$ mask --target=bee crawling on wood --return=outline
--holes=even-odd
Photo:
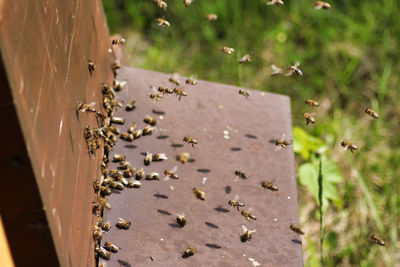
[[[110,252],[106,250],[102,247],[97,247],[96,246],[95,251],[99,257],[100,257],[106,260],[110,260],[111,256],[111,252]]]
[[[278,187],[277,186],[273,184],[273,182],[262,181],[261,183],[260,183],[263,188],[273,191],[278,191]]]
[[[295,224],[291,224],[293,225],[290,225],[290,229],[296,233],[302,235],[306,234],[305,233],[305,232],[301,230],[300,226]]]
[[[256,220],[256,216],[255,216],[251,213],[252,209],[248,209],[250,210],[243,210],[241,213],[241,215],[245,217],[248,221],[255,220]]]
[[[382,239],[375,234],[372,234],[371,237],[372,240],[377,244],[381,246],[385,246],[385,242],[382,240],[384,239]]]
[[[303,114],[303,118],[304,117],[306,121],[306,125],[308,125],[310,123],[315,124],[315,120],[313,116],[309,113],[308,112],[304,112]]]
[[[112,41],[112,45],[119,45],[124,46],[126,44],[126,40],[124,38],[120,38],[118,39],[113,39]]]
[[[151,125],[151,126],[155,126],[157,124],[157,120],[156,119],[152,117],[147,115],[143,120],[144,122]]]
[[[197,198],[204,201],[205,199],[205,193],[198,188],[194,187],[192,190],[196,198]]]
[[[349,150],[353,153],[354,151],[358,150],[358,146],[355,145],[351,143],[344,141],[343,142],[342,140],[341,145],[344,150]]]
[[[178,167],[176,165],[174,168],[169,170],[165,170],[164,173],[166,176],[164,180],[169,178],[174,179],[179,179],[179,177],[176,173],[176,171]]]
[[[125,110],[127,111],[131,111],[135,109],[136,109],[136,102],[137,101],[133,100],[131,101],[126,105]]]
[[[152,154],[152,160],[156,162],[159,161],[167,160],[168,158],[165,153],[154,153],[156,154]]]
[[[252,236],[253,233],[257,231],[255,230],[249,230],[246,226],[242,225],[241,228],[242,226],[242,231],[243,231],[242,235],[240,237],[241,241],[244,242],[251,240]]]
[[[99,211],[99,212],[103,210],[104,208],[111,209],[111,206],[106,199],[102,197],[98,197],[97,201],[95,202],[93,202],[93,210],[95,211]]]
[[[153,131],[157,130],[155,129],[157,128],[148,126],[144,128],[143,131],[142,130],[144,136],[146,135],[150,135],[154,132]]]
[[[319,103],[311,99],[307,99],[306,101],[305,99],[305,104],[306,104],[310,107],[319,107]]]
[[[139,181],[129,181],[127,187],[132,188],[140,188],[141,186],[141,182]]]
[[[118,217],[117,220],[116,226],[120,229],[125,229],[125,230],[129,229],[129,228],[131,224],[132,223],[128,220],[124,219],[120,217]]]
[[[122,124],[126,123],[125,122],[125,118],[121,117],[112,117],[111,119],[111,123],[123,125]]]
[[[166,87],[164,86],[159,86],[157,90],[159,92],[165,95],[166,94],[173,94],[174,92],[174,90]]]
[[[140,169],[136,172],[135,177],[136,179],[141,180],[145,175],[145,173],[142,167],[141,169]]]
[[[239,60],[239,64],[252,62],[251,56],[248,54],[244,56]]]
[[[113,253],[117,253],[119,249],[120,248],[110,242],[105,242],[104,244],[104,248],[108,251]]]
[[[248,179],[248,177],[249,175],[244,172],[240,170],[236,170],[235,173],[235,175],[243,179]]]
[[[112,161],[115,162],[122,162],[126,160],[126,156],[121,154],[115,154],[113,157]]]
[[[196,250],[195,248],[190,246],[191,247],[189,247],[185,250],[183,256],[181,257],[186,258],[192,256],[195,254]]]
[[[120,138],[123,140],[130,142],[134,140],[134,135],[127,132],[123,132],[122,134],[121,132]]]
[[[187,222],[186,218],[185,218],[184,214],[177,214],[176,220],[178,224],[182,227],[184,227]]]
[[[88,112],[97,113],[96,109],[94,108],[93,107],[95,103],[93,102],[89,104],[78,102],[77,102],[76,106],[76,110],[82,112]]]
[[[240,89],[239,92],[240,95],[242,95],[248,99],[249,98],[251,94],[248,90],[242,89]]]
[[[159,173],[155,172],[150,172],[152,173],[148,173],[145,178],[145,180],[160,180],[159,177]]]
[[[144,165],[149,166],[153,159],[152,154],[153,153],[148,152],[147,152],[145,157],[144,160]]]
[[[154,93],[150,95],[150,98],[156,101],[159,101],[164,97],[156,93]]]
[[[369,108],[368,107],[365,111],[365,113],[372,117],[373,118],[378,119],[379,117],[379,116],[376,112]]]
[[[94,225],[92,229],[93,233],[93,239],[96,241],[101,241],[103,237],[103,232],[101,228],[99,227],[100,226]]]
[[[182,89],[180,89],[174,88],[174,93],[178,96],[178,100],[180,101],[182,96],[187,96],[187,93]]]
[[[191,77],[190,77],[187,79],[186,79],[185,83],[189,85],[196,85],[197,83],[197,82],[193,77],[192,75]]]
[[[88,69],[90,73],[91,76],[92,74],[92,72],[96,69],[96,65],[92,60],[88,60]]]
[[[183,139],[183,141],[189,143],[187,144],[191,144],[194,149],[194,145],[199,143],[198,142],[197,140],[192,138],[188,136],[185,136]]]
[[[316,1],[314,4],[315,9],[330,9],[331,7],[331,6],[328,2],[320,1]]]
[[[245,205],[244,203],[239,201],[239,196],[238,198],[237,194],[233,200],[229,200],[228,203],[231,206],[235,208],[237,208],[238,212],[239,211],[239,207],[244,207]]]

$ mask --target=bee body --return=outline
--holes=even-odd
[[[367,114],[373,118],[378,119],[379,117],[379,116],[376,112],[369,108],[368,108],[365,110],[366,114]]]
[[[187,144],[191,144],[194,149],[194,145],[199,143],[198,142],[197,140],[192,138],[188,136],[185,136],[183,139],[183,141],[189,143]]]
[[[313,116],[309,113],[305,112],[303,115],[303,116],[306,120],[306,125],[308,125],[310,123],[315,124],[315,120]]]
[[[145,179],[148,180],[159,180],[159,173],[156,172],[152,172],[147,174]]]
[[[244,242],[251,240],[252,236],[253,233],[257,231],[255,230],[251,230],[247,229],[247,227],[243,225],[242,226],[242,230],[243,232],[241,236],[240,237],[241,241]]]
[[[220,50],[224,53],[230,55],[233,53],[234,53],[235,49],[233,48],[228,47],[224,47]]]
[[[305,103],[310,107],[319,107],[319,103],[311,99],[307,99],[306,101],[305,99]]]
[[[330,9],[331,7],[332,6],[328,3],[323,1],[316,1],[314,4],[315,9]]]
[[[135,109],[136,107],[136,102],[137,101],[133,100],[131,101],[126,105],[125,110],[127,111],[131,111]]]
[[[290,225],[290,229],[296,233],[302,235],[306,234],[305,233],[305,232],[301,230],[300,226],[295,224],[291,224],[293,225]]]
[[[256,220],[256,217],[247,210],[243,210],[241,213],[241,215],[243,215],[248,221],[252,220]]]
[[[244,172],[240,170],[236,170],[235,173],[235,175],[243,179],[248,179],[248,174],[247,174]]]
[[[243,56],[239,61],[239,64],[252,62],[251,56],[247,54],[248,55]]]
[[[206,15],[206,19],[209,21],[214,21],[218,19],[218,16],[215,14],[211,13]]]
[[[262,187],[269,190],[274,191],[278,191],[278,187],[271,182],[268,182],[264,181],[262,182],[261,183]]]
[[[118,247],[110,242],[105,242],[104,245],[104,249],[106,249],[108,251],[113,253],[117,253],[119,249]]]
[[[375,234],[372,234],[371,237],[372,240],[377,244],[381,246],[385,246],[385,242],[379,237]]]
[[[120,45],[122,46],[126,44],[126,40],[122,38],[118,39],[113,39],[112,41],[112,45]]]
[[[189,257],[194,255],[196,251],[197,250],[193,247],[188,247],[184,252],[183,257]]]
[[[169,28],[170,27],[170,23],[168,21],[161,18],[157,18],[156,21],[159,26],[165,29]]]
[[[156,119],[152,117],[147,115],[143,120],[144,122],[151,125],[151,126],[155,126],[157,124],[157,120]]]
[[[182,96],[187,96],[187,93],[181,89],[174,88],[176,89],[173,90],[174,92],[178,97],[179,102],[180,101]]]
[[[248,90],[242,89],[240,89],[239,92],[239,94],[245,96],[248,100],[248,96],[249,98],[251,94]]]
[[[354,152],[354,151],[358,150],[358,146],[355,145],[351,143],[344,141],[343,142],[342,140],[341,145],[344,148],[342,149],[350,150],[353,154]]]
[[[120,229],[125,229],[125,230],[129,229],[129,228],[131,224],[131,222],[130,221],[119,217],[118,219],[117,217],[117,221],[116,226]]]
[[[102,247],[98,248],[96,248],[95,251],[97,252],[98,256],[106,260],[109,260],[111,257],[111,252],[108,251]]]
[[[182,214],[177,214],[176,220],[178,224],[182,227],[184,227],[187,222],[187,221],[184,215]]]
[[[196,198],[197,198],[204,201],[205,199],[205,193],[198,188],[194,187],[192,190]]]

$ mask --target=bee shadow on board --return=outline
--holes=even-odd
[[[240,151],[243,149],[239,147],[231,147],[230,150],[234,152]]]
[[[219,229],[219,226],[210,222],[206,221],[205,224],[209,227],[216,229]]]
[[[230,193],[232,189],[231,186],[227,186],[223,189],[225,189],[225,193],[228,194]]]
[[[161,110],[158,110],[152,109],[153,114],[160,115],[165,115],[165,112]]]
[[[296,244],[302,245],[302,241],[301,240],[293,239],[290,241]]]
[[[215,249],[221,249],[222,247],[216,244],[208,243],[205,244],[205,245],[210,248]]]
[[[173,143],[172,142],[171,147],[176,148],[180,148],[184,146],[183,144]]]
[[[218,208],[217,206],[214,210],[218,212],[225,213],[227,213],[231,211],[229,210],[224,208],[220,206]]]
[[[172,215],[171,213],[165,210],[157,209],[157,212],[161,214],[169,216]]]
[[[168,196],[164,194],[156,193],[157,194],[153,194],[153,196],[159,199],[168,199]]]
[[[137,148],[137,146],[133,145],[125,145],[124,147],[129,149],[133,149]]]
[[[125,261],[121,260],[117,260],[117,262],[121,265],[119,266],[128,267],[132,267],[132,265]]]
[[[275,144],[278,139],[272,138],[274,139],[271,139],[267,142],[274,144]]]
[[[159,135],[161,136],[157,136],[156,139],[163,140],[168,138],[170,136],[166,135]]]
[[[197,172],[204,173],[209,173],[210,171],[210,169],[203,168],[201,169],[197,169]]]
[[[173,228],[182,228],[182,226],[181,226],[177,223],[169,223],[168,225]]]
[[[245,137],[252,139],[258,139],[258,137],[254,135],[250,134],[245,134]]]

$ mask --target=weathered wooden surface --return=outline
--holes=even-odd
[[[88,1],[75,0],[33,1],[0,1],[1,39],[1,54],[16,110],[47,218],[56,249],[59,261],[62,266],[94,266],[93,242],[90,229],[94,220],[91,210],[94,195],[92,185],[99,171],[100,151],[95,159],[90,160],[83,134],[83,129],[86,125],[97,126],[94,114],[76,113],[75,108],[77,102],[96,102],[95,108],[101,107],[101,88],[103,82],[111,83],[112,78],[109,34],[100,0]],[[91,76],[87,64],[88,60],[93,60],[98,66]],[[24,186],[22,180],[18,186]],[[13,257],[24,256],[20,254]]]

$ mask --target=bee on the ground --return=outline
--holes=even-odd
[[[190,246],[191,247],[189,247],[185,250],[183,256],[181,256],[185,258],[188,257],[193,256],[195,254],[196,250],[195,248]]]
[[[176,160],[182,162],[180,163],[184,163],[183,164],[188,162],[190,158],[190,154],[186,152],[182,152],[184,153],[180,153],[176,156]]]
[[[85,128],[84,133],[85,139],[88,140],[92,138],[94,134],[92,129],[91,127],[87,125]]]
[[[143,135],[143,131],[139,129],[136,130],[132,133],[134,138],[135,139],[136,139],[142,136]]]
[[[244,56],[239,60],[239,64],[252,62],[251,56],[248,54]]]
[[[165,153],[155,153],[157,154],[152,154],[152,160],[156,162],[159,161],[167,160],[168,158]]]
[[[107,233],[111,228],[111,223],[109,222],[102,222],[101,225],[102,230],[106,231]]]
[[[122,176],[122,172],[116,169],[112,169],[110,172],[110,176],[115,179],[117,179]]]
[[[247,229],[247,227],[243,225],[240,227],[242,227],[242,231],[243,231],[242,235],[240,237],[241,241],[244,242],[251,240],[252,236],[253,233],[257,231],[255,230],[251,230]]]
[[[306,125],[308,125],[310,123],[315,124],[315,120],[313,116],[309,113],[308,112],[304,112],[303,114],[303,118],[304,117],[306,121]]]
[[[130,142],[134,140],[134,135],[126,132],[122,132],[124,133],[121,133],[120,138],[123,140],[128,141]]]
[[[300,63],[298,62],[296,62],[295,65],[293,65],[289,66],[289,73],[286,75],[288,76],[292,75],[294,73],[300,76],[304,75],[303,74],[302,71],[298,68],[300,65]]]
[[[119,135],[120,134],[120,130],[116,127],[111,125],[112,126],[109,126],[107,130],[111,132],[116,135]]]
[[[179,81],[177,76],[175,74],[174,76],[169,78],[169,80],[172,84],[173,83],[178,86],[180,85],[180,81]]]
[[[205,193],[198,188],[194,187],[192,190],[196,198],[197,197],[199,199],[204,201],[205,199]]]
[[[151,126],[155,126],[157,124],[157,120],[156,119],[152,117],[147,115],[143,120],[144,122],[151,125]]]
[[[183,2],[185,6],[186,7],[187,7],[194,1],[192,0],[183,0]]]
[[[376,234],[372,234],[371,237],[372,240],[377,244],[383,246],[385,246],[385,244],[384,240],[377,236]]]
[[[136,107],[136,102],[137,101],[133,100],[131,101],[126,105],[125,110],[127,111],[131,111],[135,109]]]
[[[111,119],[111,123],[117,124],[121,124],[121,125],[125,123],[125,118],[121,117],[112,117]]]
[[[251,209],[247,210],[243,210],[241,213],[241,215],[245,217],[248,221],[255,220],[256,220],[256,216],[255,216],[251,213]]]
[[[174,88],[174,93],[178,96],[179,96],[178,98],[180,102],[182,96],[187,96],[187,93],[182,89],[180,89]]]
[[[209,13],[211,14],[207,14],[206,17],[206,19],[209,21],[214,21],[218,19],[218,18],[217,14]]]
[[[135,174],[136,170],[136,168],[132,168],[134,167],[130,168],[129,168],[123,171],[123,175],[125,178],[129,178],[133,176]]]
[[[342,141],[341,143],[341,147],[342,146],[344,150],[349,150],[353,153],[354,151],[358,150],[358,146],[355,145],[345,141]]]
[[[187,144],[191,144],[194,149],[194,145],[199,143],[198,142],[197,140],[192,138],[188,136],[185,136],[183,139],[183,141],[189,143]]]
[[[316,1],[314,4],[315,9],[330,9],[331,7],[332,6],[328,3],[323,1]]]
[[[233,48],[227,47],[223,47],[221,50],[222,52],[229,55],[233,53],[234,53],[235,49]]]
[[[128,133],[133,134],[136,129],[137,126],[136,123],[131,123],[128,129]]]
[[[111,257],[111,253],[103,248],[104,247],[96,247],[95,250],[96,253],[102,258],[106,260],[109,260]]]
[[[159,180],[159,173],[155,172],[150,172],[152,173],[148,173],[146,176],[145,180]]]
[[[192,77],[188,77],[190,78],[186,79],[185,83],[189,85],[196,85],[197,83],[197,81]]]
[[[93,208],[94,210],[99,211],[103,210],[104,208],[111,209],[111,206],[106,199],[102,197],[98,197],[97,201],[96,202],[92,202],[94,203]]]
[[[121,66],[118,60],[116,60],[112,63],[111,67],[114,73],[114,76],[116,76],[116,70],[120,69],[121,67]]]
[[[129,229],[129,228],[131,224],[132,223],[128,220],[124,219],[120,217],[118,217],[117,220],[116,226],[120,229],[125,229],[125,230]]]
[[[311,99],[307,99],[306,101],[305,99],[305,103],[310,107],[319,107],[319,103]]]
[[[93,233],[93,239],[96,241],[101,241],[103,237],[103,233],[101,228],[97,225],[94,225],[92,229]]]
[[[290,229],[296,233],[302,235],[306,234],[305,233],[305,232],[301,230],[300,226],[295,224],[291,224],[293,225],[290,225]]]
[[[116,92],[120,92],[127,83],[126,81],[122,81],[114,80],[114,89]]]
[[[251,94],[248,90],[242,89],[240,89],[239,92],[239,94],[244,96],[248,99],[249,98]]]
[[[367,114],[373,118],[378,119],[379,117],[379,116],[376,112],[369,108],[368,108],[365,110],[366,114]]]
[[[113,189],[121,191],[126,187],[120,182],[114,181],[108,186],[112,189]]]
[[[154,127],[146,126],[143,130],[143,135],[151,135],[156,128]]]
[[[96,109],[94,107],[93,109],[94,102],[90,104],[83,103],[77,102],[76,107],[77,111],[84,112],[90,112],[97,113]]]
[[[240,170],[236,170],[235,173],[235,175],[243,179],[248,179],[248,174],[245,173]]]
[[[266,189],[273,191],[278,191],[278,187],[277,186],[273,184],[273,182],[262,181],[261,183],[260,181],[261,186]]]
[[[88,69],[90,73],[91,76],[92,74],[92,72],[96,69],[96,65],[92,60],[88,60]]]
[[[101,184],[100,181],[97,180],[93,182],[93,185],[95,193],[99,192],[101,188]]]
[[[100,189],[100,194],[102,197],[110,195],[112,193],[110,189],[106,186],[101,186]]]
[[[120,38],[118,39],[113,39],[112,41],[112,45],[120,45],[122,46],[126,44],[126,40],[124,38]]]
[[[164,10],[165,12],[167,9],[167,3],[161,0],[155,0],[156,3],[159,7],[160,8]]]
[[[278,75],[283,74],[283,70],[275,65],[273,64],[272,63],[271,67],[273,71],[271,74],[271,76],[275,76]]]
[[[270,1],[266,4],[271,5],[283,6],[284,4],[285,3],[281,0],[268,0]]]
[[[169,170],[165,170],[164,173],[166,176],[167,179],[168,177],[172,179],[179,179],[179,176],[175,173],[177,169],[177,166],[173,167],[175,168]]]
[[[113,253],[117,253],[119,249],[118,247],[110,242],[105,242],[104,244],[104,248],[108,251],[112,252]]]
[[[151,93],[150,98],[155,100],[158,101],[159,101],[164,97],[156,93],[152,94]]]
[[[107,186],[110,185],[113,180],[113,178],[111,177],[108,177],[104,178],[104,179],[102,183],[103,186]]]
[[[136,179],[140,180],[145,176],[145,172],[144,172],[143,168],[142,168],[138,170],[135,175]]]
[[[132,167],[130,162],[126,161],[120,161],[119,164],[118,168],[121,170],[126,170]]]
[[[148,152],[147,152],[145,157],[144,160],[144,165],[149,166],[152,161],[152,153]]]
[[[131,188],[140,188],[141,186],[141,182],[139,181],[129,181],[128,183],[128,187]]]
[[[126,156],[124,155],[119,154],[115,154],[113,157],[112,161],[115,162],[121,162],[126,160]]]
[[[239,201],[239,196],[238,198],[237,194],[233,200],[229,200],[228,203],[231,206],[235,208],[237,208],[238,212],[239,211],[239,207],[244,207],[245,205],[244,203]]]
[[[168,21],[161,18],[157,18],[156,21],[159,26],[165,29],[169,28],[170,27],[170,23]]]
[[[177,214],[176,220],[178,224],[182,227],[184,227],[187,222],[186,218],[185,218],[184,214]]]
[[[163,94],[163,95],[167,94],[171,94],[175,92],[171,89],[164,86],[159,86],[157,90],[159,92]]]

